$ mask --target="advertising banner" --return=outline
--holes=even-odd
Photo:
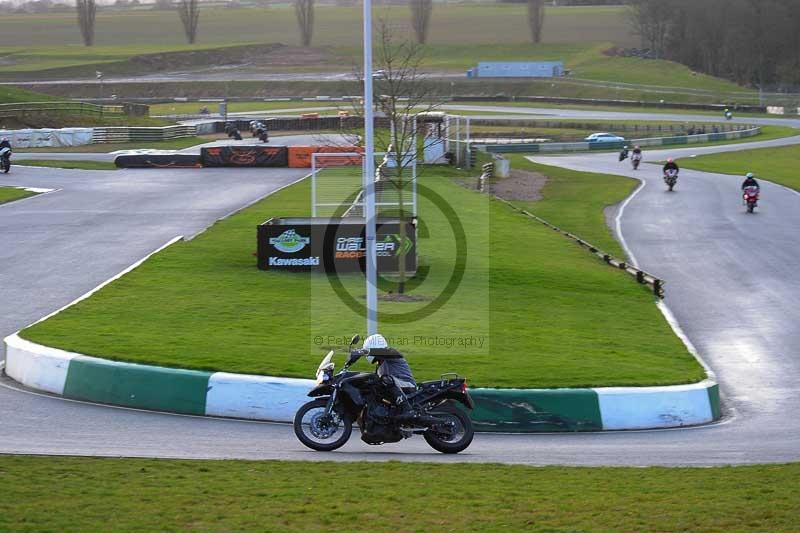
[[[201,157],[203,166],[208,167],[286,167],[288,163],[288,152],[287,147],[275,146],[221,146],[201,148]]]
[[[311,168],[312,164],[312,154],[317,153],[346,153],[363,152],[363,148],[354,146],[292,146],[288,148],[288,166],[291,168]],[[363,158],[355,156],[333,156],[331,157],[321,156],[316,157],[318,168],[337,166],[360,166]]]
[[[257,232],[258,268],[265,270],[312,271],[333,273],[365,272],[365,223],[363,218],[353,217],[349,218],[315,218],[271,219],[258,226]],[[400,233],[400,222],[396,219],[378,219],[377,224],[376,242],[377,252],[377,266],[379,272],[395,272],[399,270],[401,252],[405,250],[405,266],[407,272],[414,272],[416,268],[416,227],[410,222],[405,223],[406,234],[404,239]]]

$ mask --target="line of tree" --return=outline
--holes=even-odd
[[[764,88],[780,86],[793,87],[800,85],[800,0],[628,0],[630,20],[644,47],[650,48],[656,57],[677,61],[697,71],[733,80],[741,84]]]

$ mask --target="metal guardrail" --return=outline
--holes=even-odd
[[[483,143],[474,143],[478,149],[491,153],[536,153],[559,152],[587,152],[609,150],[619,150],[625,145],[637,145],[655,147],[680,147],[709,142],[718,142],[735,139],[751,137],[761,133],[761,127],[751,127],[747,129],[725,132],[688,135],[679,135],[668,137],[633,139],[618,142],[592,143],[587,142],[559,143],[525,143],[513,142],[512,138],[495,144]]]
[[[88,116],[121,115],[125,115],[124,106],[120,105],[99,105],[82,102],[66,101],[68,102],[32,102],[0,104],[0,117],[7,118],[14,117],[18,117],[41,113]]]
[[[586,248],[592,253],[613,267],[623,270],[635,278],[638,283],[648,285],[652,290],[655,296],[660,299],[664,299],[664,289],[665,281],[643,270],[639,269],[604,252],[595,246],[575,235],[562,229],[539,217],[527,211],[500,197],[494,196],[494,198],[527,217],[531,218],[573,240],[582,247]]]
[[[179,125],[175,126],[155,127],[98,127],[94,129],[92,143],[98,143],[152,142],[155,142],[193,136],[197,135],[197,127],[190,125]]]

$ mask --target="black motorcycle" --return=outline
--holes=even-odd
[[[305,446],[318,451],[332,451],[342,446],[350,439],[353,422],[358,422],[363,442],[373,445],[395,442],[420,434],[432,448],[443,453],[458,453],[467,448],[473,440],[474,432],[470,418],[457,403],[471,410],[474,404],[467,390],[466,380],[454,374],[445,374],[438,380],[421,383],[413,390],[403,390],[408,407],[404,411],[389,398],[389,383],[374,372],[365,373],[348,371],[363,355],[384,358],[403,356],[392,350],[377,350],[351,349],[360,339],[356,335],[351,342],[348,359],[342,370],[334,375],[333,351],[329,351],[317,369],[317,386],[307,394],[315,399],[303,405],[295,415],[294,430],[297,437]]]
[[[10,172],[11,164],[10,160],[12,151],[9,147],[5,147],[0,150],[0,170],[5,173]]]

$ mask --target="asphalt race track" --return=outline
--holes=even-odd
[[[800,364],[797,360],[800,283],[795,271],[800,255],[793,229],[800,227],[800,194],[773,184],[762,184],[762,204],[755,215],[747,215],[739,200],[739,178],[683,170],[674,194],[665,192],[657,166],[645,164],[635,173],[611,153],[533,158],[537,161],[579,169],[630,175],[645,180],[645,185],[627,204],[620,217],[622,236],[641,267],[667,280],[667,302],[694,345],[717,374],[724,399],[725,418],[718,424],[690,429],[584,434],[524,435],[479,434],[470,449],[454,457],[433,452],[420,438],[376,448],[362,444],[356,436],[340,451],[322,455],[303,448],[287,425],[159,414],[80,403],[21,390],[12,380],[0,379],[0,453],[75,454],[81,455],[261,459],[451,461],[586,465],[705,465],[800,461],[799,398],[795,393]],[[297,178],[303,173],[285,169],[225,171],[202,170],[90,172],[16,168],[0,182],[61,190],[0,207],[0,335],[4,336],[62,306],[178,234],[193,235],[224,214]],[[645,153],[645,160],[759,146],[800,143],[800,137],[759,143]]]

